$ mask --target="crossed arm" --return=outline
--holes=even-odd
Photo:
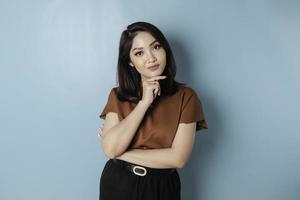
[[[180,123],[177,130],[176,134],[171,147],[170,148],[154,149],[132,149],[123,153],[123,154],[115,158],[118,159],[123,160],[134,163],[149,167],[156,168],[183,168],[188,161],[193,147],[195,135],[196,126],[196,122],[185,124],[187,123]]]

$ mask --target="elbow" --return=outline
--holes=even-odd
[[[116,158],[116,156],[113,152],[113,151],[105,149],[103,149],[104,153],[107,158],[112,159]]]
[[[103,151],[106,157],[112,159],[116,158],[117,156],[118,158],[118,153],[117,155],[116,150],[112,145],[107,146],[109,145],[103,145]]]
[[[103,151],[106,157],[112,159],[114,159],[120,156],[123,153],[119,153],[117,148],[114,147],[114,145],[102,143],[102,145]]]
[[[107,158],[112,159],[116,158],[117,157],[115,153],[114,149],[111,144],[108,144],[104,141],[102,141],[101,144],[102,144],[102,148],[103,152]]]
[[[104,153],[107,158],[114,159],[122,155],[125,152],[121,149],[120,145],[116,144],[115,143],[104,136],[105,137],[102,137],[101,145]]]
[[[115,159],[117,157],[113,154],[111,154],[105,153],[105,156],[110,159]]]
[[[180,159],[177,161],[176,167],[180,169],[184,168],[186,164],[186,162]]]
[[[173,160],[174,164],[173,162],[174,167],[179,168],[184,168],[187,162],[187,160],[186,156],[181,153],[182,152],[175,150],[177,149],[174,149],[173,158],[174,158]]]
[[[122,155],[123,154],[119,154],[114,151],[110,150],[111,151],[104,151],[106,157],[112,159],[114,159]]]
[[[176,167],[179,168],[184,168],[186,165],[188,161],[188,158],[186,158],[183,156],[178,156],[176,160],[177,162],[176,163]]]

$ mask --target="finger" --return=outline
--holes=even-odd
[[[168,76],[154,76],[156,77],[152,77],[147,80],[150,81],[151,81],[164,79]]]
[[[154,84],[156,83],[152,82],[145,81],[145,85],[148,86],[149,86],[156,85]]]
[[[153,99],[154,97],[154,100],[157,96],[157,93],[154,93]]]
[[[156,89],[156,95],[159,95],[160,91],[160,87],[158,86]]]
[[[155,83],[159,84],[159,81],[157,80],[147,80],[148,83]]]
[[[147,80],[150,81],[157,81],[158,83],[158,81],[166,78],[167,77],[153,77]]]
[[[159,85],[159,83],[157,82],[148,82],[152,85]]]
[[[153,91],[153,95],[154,95],[157,93],[156,89],[157,91],[156,87]]]
[[[153,97],[154,99],[155,97],[155,91],[154,89],[152,93]]]
[[[157,89],[154,89],[153,92],[153,98],[155,98],[157,94]]]

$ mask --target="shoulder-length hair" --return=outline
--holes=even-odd
[[[137,103],[142,97],[142,90],[141,77],[139,73],[135,68],[129,65],[130,59],[129,53],[132,46],[133,41],[134,37],[138,34],[138,31],[144,31],[150,33],[162,46],[166,52],[166,65],[162,75],[168,76],[165,79],[159,80],[160,84],[161,92],[161,97],[167,95],[171,95],[175,93],[183,83],[178,82],[174,79],[176,74],[176,65],[174,57],[171,49],[169,44],[167,40],[159,29],[152,24],[145,22],[140,21],[131,24],[127,26],[127,29],[122,32],[119,44],[119,52],[117,68],[117,77],[119,85],[117,89],[117,95],[119,99],[123,101],[127,101]],[[155,98],[158,99],[159,95]]]

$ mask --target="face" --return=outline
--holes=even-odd
[[[129,54],[131,62],[128,64],[132,67],[135,67],[138,72],[140,73],[142,80],[155,76],[161,75],[163,72],[165,68],[166,64],[166,52],[159,42],[149,33],[147,32],[138,32],[138,34],[134,37],[132,46]],[[158,68],[154,69],[148,68],[154,65],[159,65]]]

